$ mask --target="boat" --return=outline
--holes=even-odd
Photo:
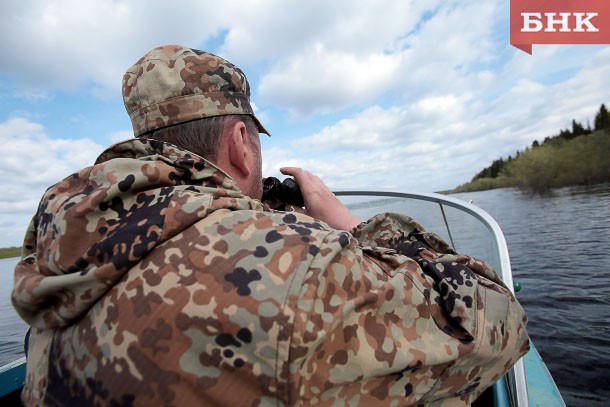
[[[21,390],[24,384],[26,371],[26,359],[25,356],[0,367],[0,405],[5,406],[17,406],[21,405],[20,398]]]
[[[496,221],[486,212],[471,202],[436,193],[408,193],[385,190],[336,190],[335,195],[353,212],[365,220],[381,212],[403,213],[415,219],[428,230],[433,231],[442,237],[458,251],[486,261],[494,266],[505,283],[514,293],[519,291],[519,285],[513,279],[508,248],[503,232]],[[474,407],[561,407],[566,405],[552,377],[534,344],[530,343],[531,350],[516,363],[508,373],[485,391],[474,403]],[[19,396],[25,377],[25,356],[0,368],[0,405],[5,406],[20,405]]]

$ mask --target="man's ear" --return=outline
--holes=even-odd
[[[251,170],[248,161],[248,156],[250,147],[249,144],[249,137],[245,123],[238,121],[231,127],[228,137],[228,151],[230,164],[239,171],[242,177],[246,177],[250,175]]]

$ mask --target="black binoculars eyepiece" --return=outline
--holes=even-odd
[[[263,192],[262,201],[264,202],[270,199],[274,199],[284,204],[302,207],[304,206],[304,200],[298,185],[296,181],[291,178],[287,178],[282,181],[274,177],[268,177],[263,179]]]

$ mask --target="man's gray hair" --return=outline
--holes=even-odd
[[[216,159],[218,151],[225,129],[232,126],[238,121],[244,122],[249,135],[258,137],[258,127],[250,115],[224,115],[200,119],[161,128],[144,134],[139,137],[143,138],[152,139],[170,143],[194,153],[204,158],[211,160]]]

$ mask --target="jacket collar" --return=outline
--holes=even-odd
[[[134,138],[114,144],[104,151],[97,159],[95,164],[100,164],[118,158],[125,158],[154,161],[161,160],[185,172],[183,177],[190,180],[193,185],[198,185],[221,188],[227,191],[233,197],[237,191],[242,196],[241,191],[233,178],[216,165],[196,154],[169,143],[143,138]]]

